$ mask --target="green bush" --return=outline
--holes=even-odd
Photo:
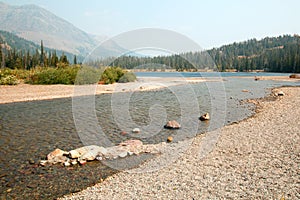
[[[136,75],[134,73],[130,72],[126,72],[119,80],[118,82],[121,83],[132,82],[136,81]]]
[[[48,68],[41,67],[37,67],[33,69],[29,70],[22,70],[18,69],[14,70],[8,69],[0,69],[0,84],[11,85],[19,84],[19,80],[23,80],[27,83],[32,84],[88,84],[94,84],[100,81],[105,84],[111,84],[117,82],[123,83],[127,82],[131,82],[136,80],[135,74],[126,71],[119,67],[108,67],[104,69],[100,69],[92,67],[87,66],[73,65],[74,66],[66,65],[60,65],[55,68],[46,67]]]
[[[6,68],[5,69],[1,69],[0,72],[0,85],[15,85],[19,84],[19,82],[18,78],[15,74],[15,73],[13,72],[17,70],[13,70]]]
[[[84,84],[93,84],[98,83],[99,80],[102,72],[103,72],[103,70],[92,67],[87,66],[83,66],[78,72],[76,78],[75,84],[81,85]]]
[[[124,70],[122,68],[118,67],[109,67],[105,69],[101,76],[101,79],[100,80],[106,84],[111,84],[119,81],[119,80],[124,74]]]
[[[15,85],[19,84],[19,81],[16,76],[12,75],[4,75],[6,76],[1,75],[0,80],[0,85]]]
[[[74,84],[77,73],[79,69],[79,67],[66,67],[64,68],[40,68],[32,70],[31,73],[26,81],[26,83],[35,84]]]

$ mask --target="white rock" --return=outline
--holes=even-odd
[[[71,163],[72,165],[76,165],[78,163],[77,160],[73,160]]]
[[[41,166],[45,166],[48,162],[47,160],[41,160],[40,163]]]
[[[118,156],[122,158],[126,157],[128,154],[125,150],[124,152],[121,152]]]
[[[140,133],[140,129],[139,128],[135,128],[131,131],[134,133]]]
[[[70,151],[69,152],[69,157],[73,159],[78,158],[82,155],[76,150],[72,150]]]
[[[67,162],[64,162],[64,166],[68,167],[69,166],[71,165],[69,161],[65,161]]]
[[[279,96],[284,96],[285,95],[283,91],[280,91],[276,94]]]

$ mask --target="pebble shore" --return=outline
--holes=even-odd
[[[157,171],[141,173],[131,173],[124,171],[116,174],[99,183],[80,192],[68,195],[61,199],[185,199],[300,199],[300,145],[300,87],[286,87],[272,90],[275,94],[282,90],[285,95],[277,97],[275,101],[258,100],[254,101],[257,105],[257,113],[252,117],[240,122],[221,128],[219,138],[209,154],[203,157],[199,156],[199,151],[203,141],[211,136],[212,132],[195,137],[187,151],[176,161]]]

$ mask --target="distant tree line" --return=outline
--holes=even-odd
[[[300,73],[300,39],[299,35],[289,36],[291,35],[285,35],[283,36],[269,38],[269,37],[260,40],[252,39],[244,42],[231,44],[205,51],[197,52],[189,52],[177,55],[165,56],[148,57],[126,56],[122,56],[115,59],[111,58],[94,63],[94,64],[103,65],[119,66],[126,69],[149,69],[153,70],[160,69],[173,69],[179,71],[192,71],[200,69],[211,69],[221,71],[231,70],[242,71],[262,70],[272,72],[287,72]]]
[[[13,34],[5,31],[0,30],[0,68],[4,68],[4,67],[12,69],[29,69],[33,68],[37,66],[46,67],[55,67],[59,65],[72,63],[77,65],[77,57],[69,53],[65,53],[59,50],[57,51],[53,49],[44,48],[43,41],[41,41],[40,45],[36,45],[35,43],[28,41]]]
[[[285,35],[277,37],[267,37],[261,40],[252,39],[244,42],[230,44],[217,48],[196,52],[187,52],[182,54],[151,57],[131,56],[123,56],[116,58],[108,58],[91,62],[86,64],[94,66],[118,66],[127,69],[149,69],[153,71],[157,70],[172,69],[178,71],[195,71],[199,69],[221,71],[233,70],[238,71],[245,71],[260,70],[272,72],[283,72],[300,73],[300,35]],[[44,49],[43,41],[41,41],[40,47],[32,51],[34,44],[29,43],[30,49],[25,50],[9,47],[2,38],[3,36],[7,40],[11,40],[19,47],[23,48],[25,43],[22,38],[15,37],[12,39],[13,35],[7,32],[2,31],[0,36],[0,63],[2,68],[6,67],[13,69],[30,69],[37,66],[46,67],[54,67],[66,65],[70,63],[77,64],[77,58],[75,55],[72,61],[69,60],[67,55],[62,52],[59,56],[56,50]]]
[[[0,59],[1,67],[4,68],[4,67],[12,69],[29,69],[33,68],[37,66],[46,67],[56,67],[60,65],[69,65],[70,62],[65,54],[63,52],[59,57],[57,54],[55,49],[51,52],[44,51],[43,43],[41,40],[41,46],[40,50],[36,49],[35,53],[30,53],[30,51],[29,50],[25,51],[26,50],[17,51],[15,48],[11,49],[3,48],[4,44],[0,50]],[[76,60],[76,56],[74,56],[74,61],[77,62]],[[78,63],[73,63],[76,64]]]

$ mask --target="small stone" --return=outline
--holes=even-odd
[[[69,157],[73,159],[78,158],[82,155],[76,150],[72,150],[70,151],[69,152]]]
[[[46,165],[48,161],[46,160],[41,160],[39,164],[42,166],[45,166]]]
[[[276,94],[279,96],[284,96],[285,95],[283,91],[280,91]]]
[[[129,154],[125,151],[123,152],[121,152],[118,156],[121,158],[123,158],[127,156]]]
[[[131,131],[134,133],[140,133],[140,129],[139,128],[135,128]]]
[[[168,136],[167,141],[168,143],[169,141],[169,143],[173,141],[173,137],[172,136]]]
[[[12,188],[10,188],[5,191],[8,193],[10,193],[12,190]]]
[[[198,118],[202,121],[210,120],[210,118],[209,113],[206,113]]]
[[[243,89],[242,92],[249,92],[249,90]]]
[[[60,149],[56,149],[47,155],[47,159],[50,160],[57,158],[55,157],[60,157],[68,154],[69,153]]]
[[[130,156],[134,154],[133,152],[129,151],[128,154]]]
[[[66,162],[64,162],[64,166],[67,167],[68,167],[72,164],[68,161]]]
[[[84,160],[80,160],[79,163],[82,165],[86,164],[88,162]]]
[[[300,74],[293,74],[289,76],[289,78],[293,78],[300,79]]]
[[[179,123],[177,121],[173,120],[174,121],[168,121],[166,125],[165,124],[164,128],[171,129],[179,129],[181,127]]]
[[[121,134],[123,136],[124,136],[128,133],[126,131],[122,131]]]
[[[101,156],[97,156],[96,159],[100,161],[104,160],[103,159],[103,157]]]
[[[35,164],[35,161],[33,159],[29,159],[28,161],[30,165],[31,163],[31,165]]]
[[[72,165],[76,165],[78,163],[77,160],[73,160],[71,163]]]

